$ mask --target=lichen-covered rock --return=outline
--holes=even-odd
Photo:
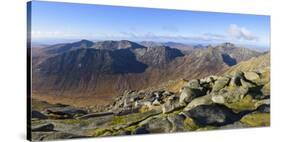
[[[263,95],[268,96],[270,96],[270,83],[265,83],[267,84],[263,85],[262,90],[261,90],[263,94]]]
[[[243,116],[245,117],[242,117],[240,121],[243,123],[244,123],[252,127],[263,126],[270,126],[270,114],[268,113],[259,113],[255,112],[250,114]]]
[[[173,128],[173,126],[169,120],[165,117],[157,117],[153,119],[152,119],[145,124],[144,124],[138,129],[137,129],[135,133],[141,134],[140,133],[140,132],[144,134],[147,133],[165,133],[170,132]]]
[[[223,104],[225,103],[225,99],[224,96],[220,95],[212,95],[212,98],[211,99],[214,103]]]
[[[188,87],[186,87],[182,89],[180,96],[179,103],[181,104],[185,104],[183,105],[187,104],[195,98],[201,96],[202,94],[202,92],[200,90],[196,89],[192,89]]]
[[[253,100],[252,96],[248,95],[247,95],[243,98],[242,98],[239,100],[235,102],[225,103],[225,104],[227,107],[232,109],[233,111],[238,112],[244,111],[255,110],[257,108],[255,104],[256,103],[255,100]]]
[[[185,117],[181,115],[176,114],[172,114],[174,115],[167,116],[167,118],[172,125],[172,130],[171,128],[170,132],[179,132],[184,131],[185,127],[184,129],[184,123]]]
[[[213,85],[212,91],[218,91],[228,85],[228,84],[230,80],[230,78],[226,77],[219,77],[215,82],[214,87]]]
[[[183,113],[182,113],[185,117],[183,124],[184,123],[183,127],[184,125],[184,130],[187,131],[194,131],[198,129],[199,127],[192,118],[191,118]]]
[[[187,84],[186,87],[188,87],[194,89],[200,89],[201,85],[200,87],[200,83],[199,80],[195,79],[194,80],[190,80]]]
[[[179,97],[174,95],[169,97],[168,97],[164,104],[162,106],[162,112],[164,113],[168,113],[177,109],[181,108],[182,106],[179,102]]]
[[[255,72],[245,72],[244,75],[247,80],[254,82],[258,82],[260,78],[260,76]]]
[[[201,126],[213,125],[214,126],[220,126],[233,123],[239,119],[238,115],[237,115],[230,109],[223,105],[216,104],[213,104],[209,105],[201,105],[194,108],[186,112],[186,114],[194,120],[197,121],[195,122]]]
[[[200,105],[208,105],[213,103],[213,101],[211,99],[211,95],[204,95],[206,96],[199,97],[191,101],[184,109],[184,111],[187,111]]]
[[[256,108],[262,105],[267,104],[265,105],[270,105],[270,99],[264,99],[262,100],[258,100],[260,101],[255,102],[255,106]]]
[[[222,89],[217,92],[212,92],[211,96],[217,96],[215,95],[223,96],[225,101],[225,103],[231,103],[236,102],[243,98],[244,98],[244,96],[248,93],[249,89],[247,88],[245,88],[241,86],[229,86],[231,87],[227,87]]]

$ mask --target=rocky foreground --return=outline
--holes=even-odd
[[[172,87],[175,91],[171,91],[171,85],[167,88],[133,91],[126,91],[114,101],[114,103],[103,108],[92,110],[84,108],[76,108],[71,106],[60,104],[51,104],[44,102],[33,100],[32,105],[32,123],[31,127],[33,140],[46,140],[71,138],[92,137],[156,133],[180,132],[189,131],[197,131],[219,129],[240,128],[266,126],[270,126],[270,91],[269,68],[266,68],[259,72],[237,72],[231,75],[211,76],[202,79],[194,80],[181,80],[180,87]],[[179,90],[175,90],[175,88],[180,88]]]

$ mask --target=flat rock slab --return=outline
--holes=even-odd
[[[66,117],[64,118],[69,118],[77,116],[79,116],[87,114],[88,113],[84,110],[73,107],[69,107],[69,106],[67,107],[55,107],[47,108],[46,111],[49,115],[50,114],[57,115],[58,117],[61,116],[62,118]]]
[[[99,117],[103,116],[114,115],[114,113],[112,112],[100,112],[98,113],[92,113],[84,115],[80,117],[77,117],[77,119],[86,119],[94,117]]]

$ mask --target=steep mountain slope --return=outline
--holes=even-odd
[[[180,50],[171,48],[167,46],[153,46],[155,47],[139,48],[133,50],[138,60],[150,66],[162,66],[170,62],[176,58],[176,57],[180,57],[183,56],[183,55]]]
[[[265,69],[265,68],[269,68],[270,66],[270,56],[269,52],[265,53],[264,54],[257,57],[254,57],[246,61],[243,61],[236,65],[226,70],[228,71],[224,72],[227,74],[231,74],[231,73],[233,74],[234,72],[241,71],[245,72],[246,71],[255,71],[259,72]]]

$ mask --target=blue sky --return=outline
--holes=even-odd
[[[36,42],[61,42],[65,40],[78,40],[82,39],[97,40],[119,40],[124,39],[136,41],[143,41],[143,40],[164,42],[169,41],[188,43],[210,43],[231,42],[239,44],[262,46],[269,47],[270,37],[270,16],[251,15],[218,13],[191,11],[171,10],[157,9],[107,6],[83,4],[59,3],[52,2],[32,1],[32,40]]]

